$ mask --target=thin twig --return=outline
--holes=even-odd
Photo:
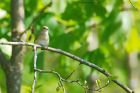
[[[95,90],[98,91],[106,87],[110,84],[110,80],[108,80],[105,85]]]
[[[64,93],[66,93],[64,86],[63,81],[65,81],[65,79],[63,79],[59,73],[55,71],[51,70],[47,70],[35,69],[35,71],[37,71],[41,73],[52,73],[56,75],[59,79],[60,88],[61,86],[62,88]]]
[[[73,74],[80,66],[81,65],[80,63],[76,69],[75,69],[65,78],[66,80],[70,78]]]
[[[37,78],[36,63],[37,61],[37,48],[38,47],[34,46],[34,78],[32,86],[32,93],[34,93],[36,84]]]
[[[105,85],[97,89],[90,89],[87,85],[83,84],[78,80],[69,80],[62,78],[62,77],[58,72],[51,70],[45,70],[37,69],[35,70],[41,73],[51,73],[55,75],[59,78],[59,83],[60,81],[58,88],[61,87],[62,87],[64,93],[66,93],[63,82],[70,83],[75,83],[82,87],[85,91],[86,93],[87,90],[94,91],[98,91],[108,86],[110,82],[109,83],[109,79],[108,81]]]
[[[82,84],[79,80],[67,80],[66,78],[64,79],[58,72],[51,70],[45,70],[37,69],[35,70],[41,73],[52,73],[58,77],[59,79],[60,84],[59,85],[58,87],[62,87],[63,88],[63,92],[65,89],[63,83],[64,82],[71,83],[75,83],[82,87],[85,91],[86,93],[87,90],[92,91],[99,91],[104,88],[108,86],[110,83],[109,79],[106,84],[97,89],[91,89],[86,85]],[[64,93],[65,93],[66,92],[64,92]]]
[[[87,66],[95,69],[106,76],[106,77],[110,77],[111,75],[111,74],[107,72],[107,71],[100,67],[94,64],[92,63],[94,62],[90,62],[83,59],[70,53],[64,51],[60,49],[53,48],[49,47],[44,48],[41,46],[36,44],[25,42],[0,42],[0,44],[5,45],[15,45],[30,46],[36,46],[38,48],[42,48],[42,49],[50,51],[64,55],[78,61],[79,62],[81,63],[79,64],[83,64]],[[135,92],[120,82],[114,79],[112,79],[112,81],[122,88],[128,93],[133,93]]]

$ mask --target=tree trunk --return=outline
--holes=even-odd
[[[140,90],[140,81],[139,83],[140,79],[140,69],[139,71],[140,63],[138,61],[138,53],[136,52],[132,52],[134,53],[129,53],[128,58],[129,62],[128,60],[129,64],[130,74],[130,87],[133,88],[136,93],[138,93]]]
[[[25,49],[21,46],[12,46],[12,54],[11,59],[7,67],[7,69],[5,69],[6,75],[7,92],[8,93],[20,93],[21,81],[22,68],[23,60],[24,51]],[[11,23],[12,29],[11,34],[12,32],[12,36],[11,40],[13,41],[17,41],[21,40],[20,34],[25,30],[24,25],[24,21],[23,23],[24,17],[24,11],[23,0],[11,0]],[[23,42],[25,40],[25,36],[23,36],[22,38]]]
[[[89,45],[88,49],[89,51],[93,51],[97,49],[99,45],[98,36],[97,29],[97,25],[96,24],[92,24],[95,26],[91,29],[93,30],[89,36],[88,37],[88,41]],[[89,88],[94,90],[96,86],[96,81],[98,78],[98,76],[93,74],[93,70],[91,70],[90,74],[87,79],[88,84]],[[95,91],[91,91],[91,90],[86,93],[97,93]]]

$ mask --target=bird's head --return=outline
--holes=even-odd
[[[48,27],[47,26],[43,26],[43,31],[48,31]]]

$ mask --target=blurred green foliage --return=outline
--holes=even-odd
[[[41,12],[39,17],[35,20],[32,25],[35,30],[34,34],[32,34],[35,37],[37,37],[41,30],[41,27],[45,25],[49,27],[50,41],[50,47],[58,48],[76,55],[80,57],[90,61],[99,66],[104,68],[115,76],[119,77],[119,79],[128,84],[128,77],[129,73],[127,67],[125,70],[126,62],[126,53],[134,51],[140,51],[140,43],[137,45],[138,41],[132,44],[136,46],[130,46],[133,39],[136,38],[140,41],[139,35],[140,31],[138,25],[132,24],[126,23],[128,22],[123,22],[123,14],[125,11],[121,10],[126,2],[123,0],[53,0],[52,5],[46,8],[45,11]],[[41,69],[51,69],[57,71],[65,78],[74,70],[76,70],[70,78],[70,80],[79,79],[83,83],[93,72],[96,77],[101,78],[101,84],[106,78],[96,71],[85,66],[81,65],[75,61],[71,59],[61,55],[49,52],[38,50],[38,54],[37,67]],[[31,48],[27,48],[27,51],[25,57],[23,73],[22,89],[22,93],[30,93],[33,79],[33,51]],[[58,93],[62,93],[62,89],[57,92],[56,89],[58,86],[58,79],[55,75],[49,74],[38,74],[36,93]],[[46,0],[24,0],[25,5],[25,20],[24,20],[26,29],[31,23],[34,17],[38,15],[39,11],[47,4],[50,2]],[[4,10],[7,13],[2,17],[0,17],[0,39],[5,39],[9,41],[11,36],[10,29],[11,28],[10,23],[10,0],[3,0],[0,4],[0,9]],[[70,84],[66,83],[65,86],[68,93],[84,93],[84,89],[76,84]],[[124,91],[113,84],[110,85],[100,93],[113,93],[116,91]],[[5,93],[5,89],[4,73],[0,70],[0,92]],[[128,34],[132,31],[128,28],[122,26],[125,25],[129,25],[129,27],[135,28],[136,33],[132,36],[133,34],[130,35],[130,39]],[[96,35],[97,37],[96,39],[88,41],[89,36],[91,33]],[[90,49],[89,46],[93,47],[97,45],[96,49]],[[31,28],[26,33],[31,34]],[[128,20],[136,20],[134,19],[130,19],[125,16]],[[33,42],[28,40],[27,40],[27,42]],[[94,43],[98,41],[98,44]],[[137,22],[139,25],[140,21]]]

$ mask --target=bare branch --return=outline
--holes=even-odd
[[[85,60],[81,58],[70,53],[64,51],[60,49],[53,48],[49,47],[43,47],[39,45],[31,43],[23,42],[0,42],[0,44],[5,45],[16,45],[31,46],[36,46],[37,48],[41,48],[41,49],[50,51],[64,55],[78,61],[79,62],[81,63],[79,64],[83,64],[87,66],[95,69],[106,76],[107,77],[111,77],[111,74],[107,72],[107,71],[100,67],[96,65],[91,62]],[[118,81],[114,79],[112,79],[112,81],[122,88],[128,93],[133,93],[135,92],[123,84]]]

